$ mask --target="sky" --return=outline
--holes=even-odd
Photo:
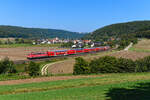
[[[92,32],[97,29],[105,26],[111,24],[124,22],[142,20],[150,20],[150,0],[0,0],[0,25],[10,25],[27,27],[42,28],[61,29],[78,32]]]

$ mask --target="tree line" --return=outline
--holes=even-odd
[[[84,74],[88,74],[97,73],[95,74],[102,73],[128,73],[145,72],[149,72],[150,70],[150,56],[134,61],[130,59],[122,58],[117,58],[110,56],[103,56],[105,57],[101,57],[97,59],[95,59],[89,62],[85,60],[81,57],[76,58],[76,62],[74,66],[73,74],[75,75]]]

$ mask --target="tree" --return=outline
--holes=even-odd
[[[77,75],[78,74],[86,74],[90,73],[90,69],[88,65],[89,65],[88,62],[83,59],[84,58],[79,57],[75,59],[76,61],[75,65],[74,66],[73,74]]]
[[[117,73],[119,69],[116,67],[117,59],[114,57],[109,56],[106,56],[102,57],[98,58],[100,59],[95,59],[91,61],[89,65],[91,70],[91,73]]]
[[[118,58],[116,66],[119,70],[118,72],[121,73],[128,72],[132,73],[130,72],[136,72],[135,67],[136,69],[136,64],[133,60],[129,59],[122,58]]]
[[[13,44],[12,41],[11,42],[8,38],[7,43],[8,44]]]
[[[33,63],[35,62],[30,62],[28,68],[29,72],[28,72],[30,76],[38,76],[39,74],[40,68],[39,64]]]
[[[136,71],[139,72],[149,72],[150,70],[150,56],[146,56],[148,57],[143,57],[145,58],[141,59],[136,60]]]
[[[9,58],[7,56],[6,58],[3,58],[5,59],[0,62],[0,74],[5,73],[16,73],[17,71],[15,68],[15,66],[13,62],[9,60]]]
[[[15,43],[18,43],[19,39],[20,38],[15,38]]]
[[[7,70],[6,71],[7,67],[1,62],[0,63],[0,74],[2,74],[6,72]]]

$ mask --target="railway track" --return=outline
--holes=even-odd
[[[55,59],[65,58],[68,57],[66,58],[73,57],[77,57],[86,55],[91,54],[95,54],[100,52],[104,52],[111,51],[111,49],[108,49],[110,50],[96,52],[85,53],[81,53],[77,55],[68,55],[58,56],[45,58],[34,59],[28,60],[30,59],[24,60],[18,60],[14,61],[14,64],[20,64],[29,63],[30,61],[37,62],[45,61]]]

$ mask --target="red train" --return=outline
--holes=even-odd
[[[42,58],[50,57],[59,56],[72,55],[76,54],[85,53],[96,52],[109,50],[111,48],[108,46],[104,46],[102,47],[88,48],[73,49],[67,50],[61,50],[51,51],[36,53],[32,53],[27,56],[27,59],[31,59]]]

